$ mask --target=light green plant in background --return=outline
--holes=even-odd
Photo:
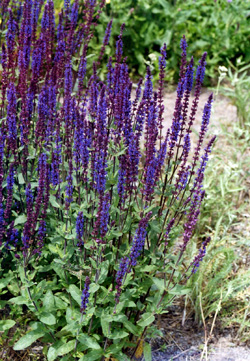
[[[222,85],[220,88],[220,92],[230,98],[232,104],[236,106],[237,110],[237,114],[242,128],[250,127],[250,78],[249,74],[250,64],[242,61],[242,57],[237,59],[236,66],[229,60],[228,61],[229,66],[227,70],[227,75],[225,72],[225,80],[227,81],[227,85]]]

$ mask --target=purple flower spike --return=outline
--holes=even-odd
[[[99,65],[103,57],[105,50],[106,47],[109,43],[110,36],[111,34],[112,24],[113,20],[111,20],[108,24],[106,29],[105,31],[105,35],[103,40],[103,44],[99,54],[99,57],[97,62]]]
[[[0,247],[2,244],[2,242],[5,229],[4,211],[2,203],[0,203]]]
[[[208,237],[202,244],[202,245],[197,256],[196,256],[191,264],[193,266],[191,272],[191,274],[195,274],[197,271],[199,267],[200,263],[203,259],[206,253],[206,248],[209,243],[210,243],[211,239],[211,237]]]
[[[6,36],[6,40],[8,52],[8,67],[10,68],[14,66],[13,52],[15,44],[15,39],[17,27],[17,25],[13,17],[13,14],[11,9],[9,9],[9,13],[8,28]]]
[[[165,75],[166,61],[166,55],[167,57],[166,50],[166,45],[165,43],[161,49],[161,55],[159,58],[159,69],[160,71],[159,76],[159,80],[158,99],[159,108],[158,121],[158,125],[160,132],[160,138],[159,136],[160,142],[162,138],[162,134],[163,124],[162,126],[164,109],[163,100],[164,80]]]
[[[14,220],[11,224],[7,233],[7,240],[4,246],[6,247],[6,249],[10,250],[12,245],[15,249],[18,241],[18,230],[14,228]]]
[[[81,298],[81,307],[80,309],[81,313],[85,314],[86,313],[85,311],[89,302],[89,287],[91,282],[89,277],[87,276],[86,275],[85,283]]]
[[[17,134],[16,113],[16,108],[17,104],[16,95],[16,91],[15,87],[13,83],[10,83],[7,92],[8,105],[7,108],[7,115],[8,135],[8,148],[12,150],[14,154],[17,148]]]
[[[129,266],[132,267],[136,266],[138,257],[139,257],[144,247],[145,240],[147,232],[146,229],[148,225],[148,222],[152,214],[152,212],[148,212],[146,216],[140,221],[134,237],[130,251],[129,260]]]
[[[117,291],[115,297],[115,301],[117,305],[119,302],[120,297],[122,289],[121,291],[121,289],[123,282],[125,276],[128,271],[129,261],[130,260],[126,257],[125,257],[120,260],[119,270],[117,271],[116,278],[116,285],[115,287]]]
[[[4,214],[4,218],[7,219],[9,218],[11,211],[12,202],[13,196],[13,191],[14,179],[15,171],[13,162],[10,166],[9,175],[8,173],[7,180],[7,197],[6,206]]]
[[[116,59],[117,63],[120,63],[122,59],[123,50],[123,46],[122,37],[125,26],[125,24],[122,24],[121,27],[120,31],[120,35],[118,37],[118,41],[116,43]]]
[[[66,187],[66,192],[65,190],[66,196],[65,201],[66,209],[69,209],[70,203],[74,202],[73,201],[73,166],[71,158],[69,161],[69,172],[66,179],[68,183]]]
[[[207,54],[206,51],[202,56],[199,62],[199,65],[197,69],[196,76],[196,81],[195,88],[194,99],[192,103],[191,112],[187,130],[187,132],[191,133],[191,128],[195,119],[196,114],[198,106],[200,94],[201,92],[201,88],[204,78],[206,62],[206,58]]]
[[[33,254],[36,254],[41,255],[42,249],[44,243],[44,239],[46,232],[46,224],[45,220],[41,220],[39,223],[38,236],[38,241],[36,247],[33,252]]]
[[[203,112],[202,123],[200,131],[199,136],[198,142],[196,147],[193,159],[193,168],[194,168],[199,158],[199,155],[200,151],[205,135],[207,131],[210,118],[213,99],[213,94],[211,94],[208,99],[207,103],[205,105]]]
[[[108,228],[109,217],[110,201],[110,197],[109,193],[106,193],[105,196],[101,196],[99,203],[98,211],[96,216],[96,220],[94,226],[93,235],[97,240],[97,238],[101,238],[101,243],[104,243],[104,238],[107,232]]]
[[[84,219],[83,212],[79,212],[77,216],[76,225],[76,233],[78,242],[77,245],[78,247],[82,247],[84,244],[83,238],[84,228]]]

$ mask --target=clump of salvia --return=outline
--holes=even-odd
[[[184,266],[182,261],[195,229],[205,194],[202,185],[206,166],[215,136],[204,145],[209,122],[213,97],[209,97],[205,105],[197,145],[193,144],[192,127],[195,121],[206,65],[206,52],[201,58],[196,69],[193,58],[187,60],[187,44],[184,36],[181,41],[181,54],[180,76],[171,125],[165,133],[163,125],[165,121],[163,99],[166,62],[166,45],[162,46],[159,61],[159,82],[157,90],[153,89],[151,69],[147,68],[145,78],[138,81],[135,92],[123,52],[123,24],[116,43],[115,56],[108,59],[105,80],[100,79],[99,64],[105,60],[105,49],[109,41],[113,21],[108,24],[102,45],[95,57],[88,57],[88,47],[104,3],[91,0],[65,2],[56,27],[53,1],[33,0],[18,2],[5,0],[1,3],[2,29],[6,30],[5,38],[1,37],[0,162],[0,239],[3,254],[13,255],[13,263],[23,267],[26,281],[29,273],[40,265],[45,278],[57,278],[57,287],[45,283],[41,292],[34,296],[35,285],[26,285],[28,294],[45,333],[53,336],[49,342],[53,345],[78,339],[70,350],[75,357],[87,354],[92,347],[86,337],[96,334],[94,348],[99,354],[96,359],[111,355],[121,360],[124,354],[132,356],[154,318],[155,314],[163,311],[191,275],[196,272],[205,254],[209,239],[204,241],[196,257]],[[45,327],[46,319],[39,316],[39,310],[49,293],[54,300],[50,313],[59,319],[57,324],[52,323]],[[56,312],[59,302],[66,303],[65,311]],[[77,327],[70,327],[70,318],[75,320]],[[83,11],[79,22],[79,5]],[[195,96],[190,99],[192,90]]]

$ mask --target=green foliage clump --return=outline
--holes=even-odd
[[[180,52],[178,41],[181,34],[185,34],[190,44],[189,53],[196,57],[201,55],[202,49],[209,48],[207,73],[210,84],[217,75],[218,66],[225,64],[228,57],[233,63],[240,55],[244,56],[243,60],[250,60],[249,42],[250,38],[249,28],[250,24],[250,3],[246,1],[235,0],[230,3],[225,0],[199,0],[195,1],[191,0],[184,1],[180,0],[175,1],[165,0],[128,0],[123,2],[119,0],[112,0],[107,2],[106,10],[100,17],[101,26],[97,27],[99,33],[93,43],[93,49],[97,42],[101,43],[103,35],[103,24],[107,24],[111,16],[114,20],[113,33],[118,36],[121,23],[125,23],[124,42],[125,50],[129,65],[135,75],[144,73],[146,65],[150,64],[157,74],[157,64],[159,53],[159,47],[166,43],[168,56],[167,66],[168,70],[168,81],[177,81],[178,73],[178,59]]]

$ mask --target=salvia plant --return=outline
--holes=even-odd
[[[110,357],[120,360],[131,360],[139,355],[142,345],[147,356],[151,347],[144,341],[157,315],[165,312],[175,296],[186,293],[185,283],[197,270],[205,255],[209,239],[205,239],[195,258],[184,262],[185,253],[194,232],[205,193],[202,186],[206,165],[215,137],[203,144],[207,133],[213,97],[209,97],[205,105],[197,145],[193,144],[192,129],[196,116],[206,63],[206,52],[202,56],[195,70],[193,57],[187,61],[187,44],[184,36],[181,41],[181,55],[180,75],[172,121],[168,130],[164,132],[164,116],[163,93],[166,62],[166,45],[162,46],[159,61],[159,85],[157,90],[153,90],[151,70],[147,68],[145,80],[140,80],[134,92],[123,52],[122,36],[124,24],[116,42],[115,56],[108,58],[105,81],[101,81],[98,75],[98,67],[105,59],[105,48],[109,42],[112,20],[106,30],[101,51],[93,62],[88,55],[88,46],[104,3],[91,0],[84,0],[84,22],[77,24],[79,1],[72,3],[65,0],[56,28],[53,1],[31,0],[20,2],[1,1],[2,24],[1,54],[0,203],[0,237],[3,280],[15,296],[8,300],[8,305],[21,304],[31,322],[27,333],[15,343],[14,350],[24,349],[39,339],[45,345],[44,349],[48,360],[103,360]],[[194,99],[189,98],[194,88]]]

